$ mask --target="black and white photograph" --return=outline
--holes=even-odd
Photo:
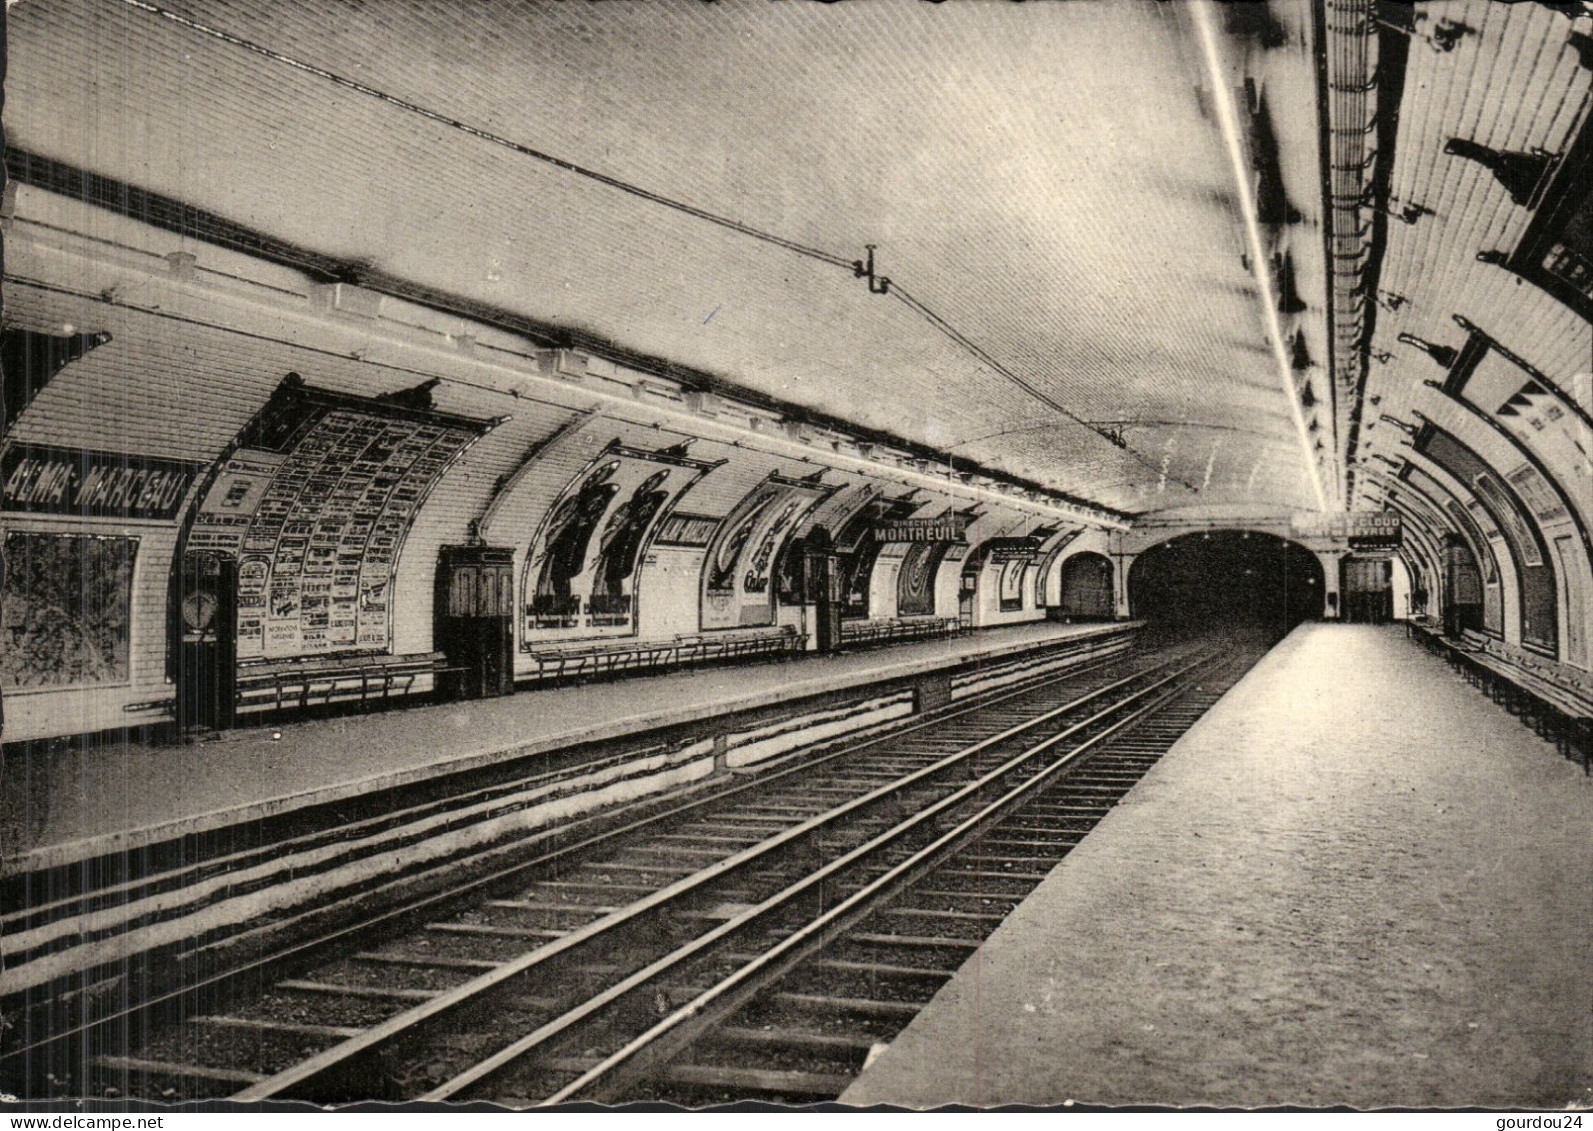
[[[736,1113],[1047,1112],[1046,1119],[1385,1119],[1446,1112],[1446,1127],[1581,1129],[1593,1082],[1593,0],[5,0],[0,239],[0,1108],[9,1128],[193,1130],[235,1117]]]

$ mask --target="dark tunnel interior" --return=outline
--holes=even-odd
[[[1204,632],[1220,629],[1256,632],[1279,638],[1301,621],[1322,615],[1324,579],[1318,559],[1303,547],[1276,536],[1256,532],[1216,531],[1177,537],[1150,549],[1133,561],[1127,582],[1132,616],[1149,621],[1154,628],[1172,632]]]

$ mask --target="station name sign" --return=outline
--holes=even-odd
[[[1390,548],[1399,547],[1402,541],[1402,518],[1397,514],[1387,513],[1347,515],[1346,536],[1351,549]]]
[[[964,540],[968,519],[963,516],[952,515],[938,518],[913,518],[877,523],[874,528],[875,539],[880,542],[960,542]]]
[[[1402,519],[1399,514],[1390,512],[1335,514],[1301,512],[1293,516],[1291,527],[1296,534],[1347,540],[1352,549],[1367,548],[1391,548],[1399,546],[1402,540]]]
[[[22,512],[154,520],[174,519],[197,474],[205,465],[201,463],[29,444],[12,444],[0,458],[0,510]]]

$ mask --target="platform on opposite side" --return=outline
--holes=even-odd
[[[1593,788],[1582,771],[1394,629],[1312,623],[1301,627],[1230,691],[1005,922],[842,1097],[847,1104],[1126,1104],[1250,1106],[1555,1107],[1593,1102]]]
[[[991,661],[1122,628],[1123,624],[1038,623],[970,631],[951,637],[828,655],[802,655],[785,661],[688,668],[660,675],[525,690],[509,697],[436,704],[235,730],[204,741],[166,744],[125,743],[40,752],[27,766],[8,761],[6,804],[32,807],[28,813],[0,813],[0,872],[8,874],[65,863],[389,788],[532,754],[613,739],[832,691],[843,691],[968,663]]]

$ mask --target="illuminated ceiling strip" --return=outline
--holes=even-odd
[[[1210,0],[1192,0],[1190,10],[1201,45],[1212,99],[1219,117],[1224,143],[1230,157],[1253,269],[1267,323],[1269,340],[1278,368],[1280,379],[1296,426],[1302,453],[1319,508],[1325,511],[1330,508],[1285,349],[1282,328],[1278,320],[1276,298],[1240,138],[1236,107],[1220,57]]]

